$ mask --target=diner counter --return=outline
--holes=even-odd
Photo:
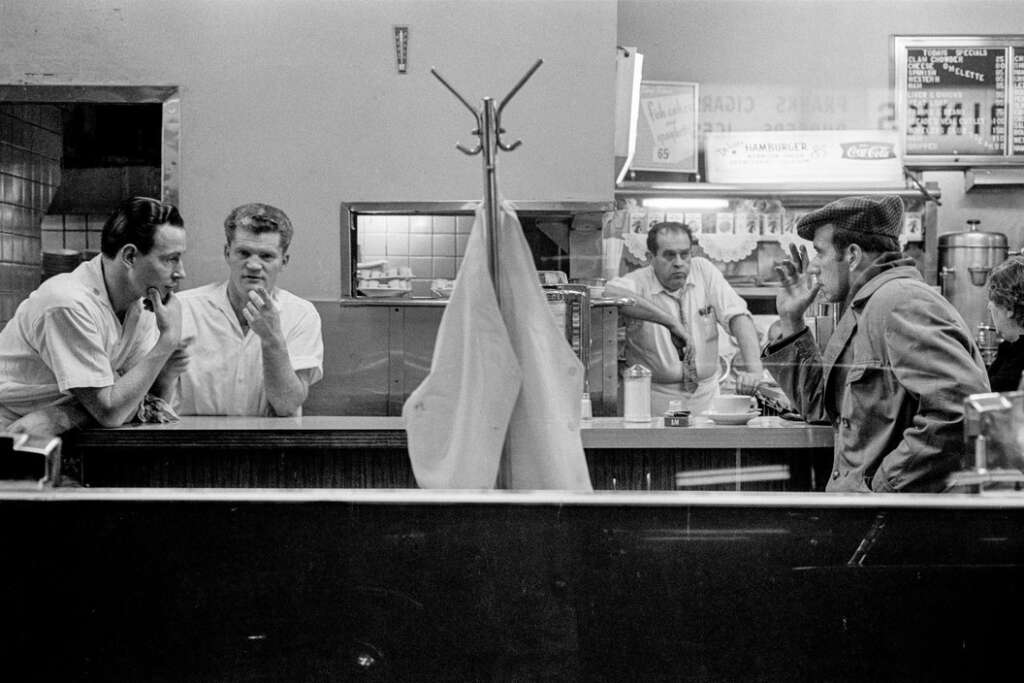
[[[218,446],[287,447],[302,444],[326,447],[407,448],[403,418],[379,416],[307,416],[295,418],[227,417],[193,417],[183,417],[179,423],[134,425],[111,429],[88,429],[70,437],[73,446],[143,446],[176,443],[192,446]],[[750,449],[832,448],[833,430],[827,426],[812,426],[795,422],[780,422],[778,427],[725,426],[704,422],[687,427],[665,427],[660,417],[641,423],[626,422],[619,418],[598,417],[581,423],[581,439],[585,449],[633,448],[638,449],[736,448]]]
[[[65,473],[87,486],[104,487],[416,488],[402,417],[368,416],[305,416],[300,418],[184,417],[179,423],[128,426],[115,429],[87,429],[65,435],[63,443]],[[832,466],[832,429],[772,419],[779,427],[717,426],[706,422],[688,427],[664,427],[661,417],[646,423],[626,423],[620,418],[594,418],[581,428],[581,438],[595,490],[671,490],[676,489],[813,491],[821,488]]]
[[[342,296],[337,302],[342,307],[358,307],[367,306],[371,307],[392,306],[404,307],[408,306],[417,307],[427,306],[442,307],[447,305],[448,297],[428,296],[411,296],[407,290],[395,290],[398,296],[376,296],[372,297],[360,296]],[[624,300],[615,298],[602,297],[589,299],[589,304],[593,307],[614,307],[622,304]]]

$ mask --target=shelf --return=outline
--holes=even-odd
[[[880,196],[894,194],[906,200],[916,200],[925,198],[917,188],[901,186],[848,187],[781,184],[775,185],[750,185],[670,182],[648,182],[626,181],[615,188],[616,198],[641,198],[654,196],[687,198],[784,197],[791,202],[798,202],[804,198],[809,203],[821,203],[822,199],[856,195]],[[935,198],[941,197],[937,183],[926,183],[927,191]]]

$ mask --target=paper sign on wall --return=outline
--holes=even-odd
[[[871,130],[843,130],[839,131],[727,132],[708,132],[705,139],[705,153],[708,181],[714,183],[739,183],[762,184],[799,183],[806,185],[840,185],[850,187],[890,187],[904,184],[902,160],[898,136],[895,131]]]
[[[637,170],[697,173],[697,117],[698,87],[696,83],[657,81],[643,81],[640,88],[639,114],[637,124],[636,148],[631,168]]]

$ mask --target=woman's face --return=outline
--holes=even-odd
[[[1021,328],[1012,317],[1012,312],[989,299],[987,304],[989,313],[992,319],[995,328],[999,335],[1005,340],[1013,342],[1019,338],[1023,330]]]

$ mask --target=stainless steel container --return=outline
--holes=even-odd
[[[968,220],[966,231],[941,234],[938,238],[939,260],[939,276],[942,294],[954,305],[964,318],[972,334],[978,329],[979,323],[991,324],[987,311],[987,295],[985,286],[990,270],[1006,259],[1008,252],[1006,236],[1001,233],[981,231],[977,220]]]

